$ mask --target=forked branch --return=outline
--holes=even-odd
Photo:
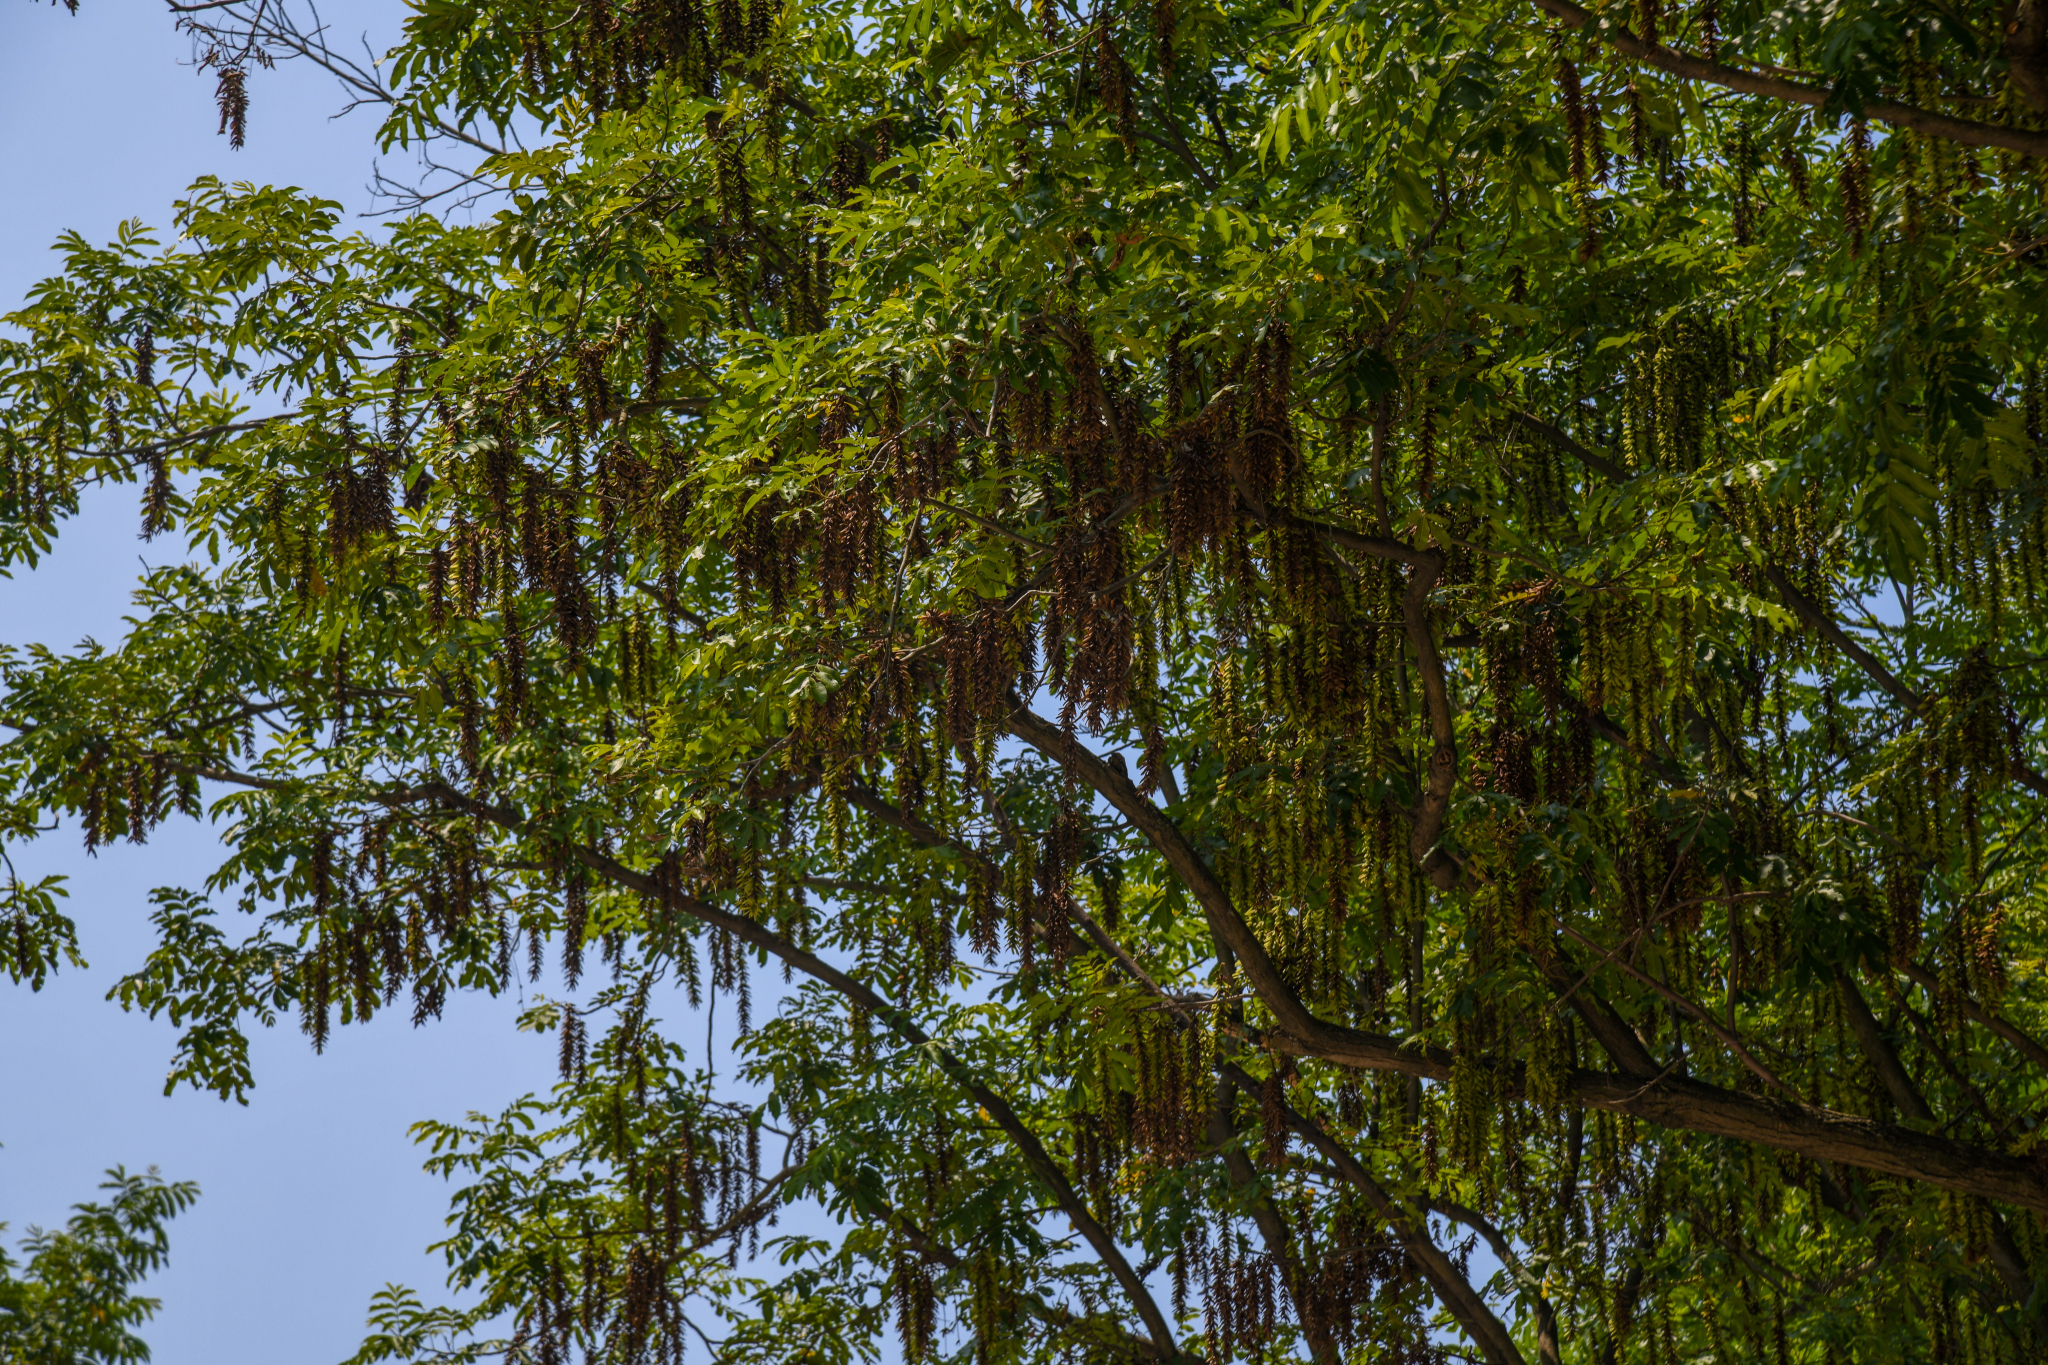
[[[1505,1325],[1412,1215],[1382,1186],[1347,1149],[1319,1125],[1280,1100],[1280,1112],[1287,1125],[1320,1153],[1366,1201],[1388,1226],[1418,1271],[1428,1280],[1440,1300],[1493,1365],[1526,1365]],[[1262,1092],[1259,1083],[1235,1063],[1226,1062],[1219,1070],[1243,1092],[1256,1100]]]

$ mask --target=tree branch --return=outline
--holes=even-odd
[[[1279,1109],[1286,1123],[1320,1153],[1354,1187],[1387,1225],[1443,1304],[1493,1365],[1526,1365],[1506,1327],[1445,1254],[1347,1149],[1316,1123],[1302,1115],[1282,1100]],[[1218,1070],[1249,1097],[1260,1098],[1260,1084],[1234,1062],[1224,1062]]]
[[[1762,566],[1762,571],[1802,622],[1822,636],[1853,661],[1884,690],[1910,711],[1918,713],[1924,709],[1926,699],[1900,680],[1841,628],[1828,614],[1796,587],[1778,566],[1767,561]],[[2008,764],[2008,774],[2021,784],[2038,795],[2048,796],[2048,778],[2016,760]]]
[[[335,78],[352,95],[343,113],[362,103],[383,105],[396,110],[400,98],[370,70],[334,52],[324,40],[324,25],[309,33],[302,31],[281,4],[261,4],[254,14],[227,15],[225,23],[245,25],[245,32],[235,35],[288,55],[305,58]],[[492,156],[503,156],[507,150],[456,126],[436,120],[423,120],[435,133]],[[217,40],[224,36],[216,23],[197,20],[182,20],[179,26]],[[221,4],[168,5],[173,12],[193,12],[210,9],[233,9],[247,0],[228,0]]]
[[[1543,1292],[1540,1279],[1530,1272],[1515,1250],[1509,1238],[1493,1223],[1475,1210],[1453,1200],[1431,1197],[1428,1203],[1429,1210],[1476,1230],[1513,1278],[1531,1296],[1536,1317],[1536,1340],[1539,1365],[1561,1365],[1556,1314],[1553,1304]]]
[[[1340,1353],[1326,1326],[1318,1321],[1304,1292],[1306,1285],[1287,1224],[1274,1207],[1271,1198],[1261,1190],[1258,1175],[1236,1139],[1239,1135],[1231,1113],[1230,1094],[1234,1080],[1221,1080],[1208,1118],[1207,1140],[1220,1151],[1231,1186],[1248,1199],[1250,1211],[1271,1256],[1281,1268],[1283,1283],[1295,1305],[1296,1317],[1309,1343],[1311,1354],[1317,1365],[1339,1365]]]
[[[641,893],[702,923],[721,929],[828,986],[872,1014],[908,1044],[925,1050],[953,1082],[987,1111],[1021,1152],[1030,1171],[1050,1190],[1061,1209],[1121,1287],[1147,1329],[1153,1355],[1169,1362],[1183,1358],[1164,1315],[1108,1230],[1093,1217],[1060,1167],[1007,1101],[979,1081],[952,1051],[931,1037],[903,1010],[863,983],[752,920],[700,900],[630,868],[597,849],[570,841],[555,845],[581,865],[620,886]],[[446,805],[518,835],[534,837],[528,821],[520,811],[474,798],[435,779],[386,798],[394,802],[408,798]]]
[[[1940,980],[1933,972],[1915,962],[1906,961],[1896,964],[1898,970],[1931,994],[1937,994],[1957,1004],[1969,1018],[2010,1043],[2038,1068],[2048,1072],[2048,1049],[2016,1025],[1960,993],[1944,993]]]
[[[1463,869],[1439,845],[1457,779],[1458,764],[1453,713],[1449,698],[1444,662],[1428,620],[1428,597],[1445,569],[1444,553],[1432,550],[1411,571],[1411,580],[1401,599],[1404,623],[1411,648],[1415,651],[1432,737],[1432,751],[1425,784],[1416,808],[1411,837],[1411,855],[1434,886],[1446,891],[1457,885]]]
[[[1589,469],[1616,484],[1628,483],[1632,476],[1624,467],[1573,438],[1555,425],[1524,411],[1514,409],[1511,414],[1515,421],[1577,459]]]
[[[977,849],[945,835],[886,801],[865,784],[856,780],[849,783],[846,797],[850,803],[928,847],[952,849],[994,877],[1000,870]],[[1164,999],[1173,1000],[1117,941],[1077,904],[1070,904],[1065,911],[1087,936],[1130,980]],[[1034,931],[1044,934],[1050,926],[1039,923],[1038,915],[1032,917]],[[1052,907],[1046,907],[1045,914],[1055,913]]]
[[[1631,1115],[1670,1128],[1721,1136],[1903,1177],[1943,1188],[2048,1212],[2048,1167],[2039,1161],[1789,1100],[1769,1100],[1725,1090],[1684,1077],[1633,1068],[1622,1074],[1576,1070],[1567,1085],[1572,1103]],[[1047,755],[1099,793],[1148,839],[1201,907],[1215,938],[1241,961],[1254,990],[1276,1021],[1265,1046],[1298,1055],[1436,1080],[1450,1079],[1452,1055],[1442,1049],[1322,1021],[1304,1005],[1230,902],[1226,889],[1177,826],[1130,782],[1078,742],[1018,703],[1004,722],[1009,733]],[[1503,1074],[1504,1093],[1523,1093],[1519,1073]]]
[[[1144,1338],[1133,1335],[1112,1320],[1084,1317],[1048,1303],[1037,1294],[1020,1290],[1015,1292],[1017,1301],[1029,1315],[1052,1326],[1099,1331],[1106,1330],[1115,1334],[1132,1357],[1145,1358],[1152,1354],[1151,1344]],[[900,1211],[877,1199],[875,1203],[884,1221],[892,1223],[915,1250],[948,1269],[958,1271],[967,1268],[967,1261]]]
[[[1902,681],[1842,629],[1836,621],[1795,586],[1779,565],[1766,560],[1760,568],[1798,618],[1859,666],[1878,686],[1911,712],[1922,711],[1925,699]],[[1630,481],[1628,472],[1549,423],[1524,412],[1515,411],[1514,419],[1616,484]],[[2010,776],[2038,795],[2048,796],[2048,777],[2017,761],[2009,765]],[[1547,7],[1551,0],[1536,0]]]
[[[1569,0],[1533,0],[1537,7],[1575,28],[1593,24],[1593,35],[1631,58],[1682,79],[1717,85],[1735,91],[1819,109],[1827,106],[1836,96],[1830,89],[1751,71],[1686,54],[1645,40],[1616,22],[1593,22],[1599,17]],[[1859,115],[1970,147],[1997,148],[2048,160],[2048,132],[1978,123],[1888,100],[1873,100],[1862,103]]]
[[[1849,1027],[1897,1107],[1908,1119],[1932,1125],[1936,1117],[1889,1043],[1852,977],[1837,967],[1833,975]],[[2028,1305],[2035,1291],[2034,1280],[2004,1218],[1996,1209],[1991,1209],[1990,1258],[2001,1283],[2014,1302]],[[2036,1315],[2032,1332],[2037,1341],[2048,1335],[2048,1320]]]
[[[1853,980],[1839,968],[1833,972],[1838,994],[1843,1004],[1846,1021],[1895,1106],[1908,1118],[1923,1123],[1935,1122],[1934,1115],[1883,1034],[1879,1025]]]

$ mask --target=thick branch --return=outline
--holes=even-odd
[[[1880,1027],[1852,977],[1837,968],[1834,978],[1849,1026],[1894,1103],[1906,1117],[1919,1123],[1933,1124],[1935,1116]],[[2001,1283],[2015,1302],[2028,1304],[2034,1292],[2033,1278],[2001,1213],[1991,1210],[1990,1258]],[[2048,1329],[2048,1321],[2037,1317],[2033,1328],[2038,1341]]]
[[[1116,772],[1082,744],[1017,701],[1004,726],[1012,735],[1042,752],[1104,796],[1123,817],[1148,838],[1202,908],[1212,934],[1243,966],[1252,985],[1284,1030],[1307,1037],[1326,1027],[1302,1005],[1261,943],[1236,912],[1222,883],[1170,818],[1140,792],[1126,774]]]
[[[2005,51],[2011,83],[2036,112],[2048,114],[2048,0],[2018,0],[2012,8]]]
[[[1895,1106],[1909,1119],[1924,1123],[1934,1123],[1934,1115],[1898,1058],[1853,980],[1838,968],[1835,973],[1837,990],[1843,1004],[1846,1021]]]
[[[1632,1075],[1576,1071],[1567,1089],[1573,1103],[1627,1114],[1669,1128],[1721,1136],[1899,1176],[1966,1193],[2048,1212],[2048,1173],[2036,1162],[1970,1144],[1799,1103],[1751,1097],[1681,1077],[1634,1071]],[[1087,748],[1019,704],[1006,720],[1006,728],[1092,787],[1150,841],[1200,905],[1215,937],[1234,954],[1277,1025],[1265,1042],[1275,1050],[1441,1081],[1450,1078],[1451,1055],[1443,1050],[1329,1023],[1308,1010],[1231,904],[1227,891],[1174,822]],[[1502,1077],[1510,1093],[1520,1093],[1519,1077]]]
[[[1580,974],[1561,943],[1553,943],[1537,964],[1560,1007],[1568,1008],[1582,1021],[1591,1037],[1622,1073],[1646,1076],[1656,1075],[1660,1070],[1646,1046],[1620,1014],[1596,993],[1590,978],[1608,959],[1602,957]]]
[[[1688,55],[1641,38],[1616,22],[1597,22],[1593,34],[1627,56],[1679,78],[1717,85],[1731,90],[1818,109],[1827,106],[1835,93],[1828,89]],[[2048,160],[2048,132],[1978,123],[1888,100],[1873,100],[1862,103],[1859,115],[1966,146],[1996,148]],[[1597,20],[1593,13],[1568,0],[1533,0],[1537,7],[1576,28]]]
[[[1412,816],[1411,855],[1435,886],[1446,891],[1456,885],[1462,872],[1456,860],[1438,846],[1455,788],[1458,768],[1453,711],[1449,697],[1444,660],[1428,620],[1428,598],[1446,568],[1446,556],[1438,549],[1419,550],[1402,542],[1288,514],[1254,502],[1239,485],[1240,495],[1259,522],[1291,524],[1335,546],[1409,565],[1411,577],[1402,599],[1404,629],[1417,661],[1432,738],[1432,751],[1419,800]]]
[[[2048,1212],[2048,1182],[2039,1163],[1970,1144],[1804,1104],[1745,1096],[1677,1076],[1646,1082],[1636,1078],[1578,1072],[1568,1087],[1573,1098],[1584,1105],[1628,1114],[1665,1127],[1720,1136],[1886,1173],[1944,1188]]]

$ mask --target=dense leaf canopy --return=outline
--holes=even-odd
[[[159,892],[160,946],[117,994],[183,1027],[173,1079],[236,1097],[251,1083],[243,1030],[295,1015],[313,1041],[388,1008],[427,1020],[555,962],[573,989],[528,1016],[561,1036],[562,1085],[500,1114],[421,1130],[459,1189],[447,1246],[458,1307],[391,1290],[360,1359],[663,1360],[873,1360],[894,1327],[907,1360],[2012,1362],[2041,1358],[2048,1233],[2045,753],[2048,489],[2038,369],[2048,328],[2048,5],[1809,4],[1210,0],[1020,8],[970,0],[416,0],[402,45],[357,87],[388,110],[385,144],[484,156],[479,171],[366,235],[297,190],[201,182],[166,236],[73,241],[0,338],[0,558],[30,574],[91,485],[134,481],[146,534],[191,546],[192,564],[151,573],[122,640],[0,657],[0,769],[14,976],[38,985],[74,944],[28,842],[58,814],[96,845],[210,817],[225,851],[209,886]],[[233,138],[271,58],[341,61],[266,4],[197,15]],[[673,1029],[711,1007],[737,1020],[747,1098],[716,1087]],[[841,1220],[824,1241],[769,1224],[802,1200]]]

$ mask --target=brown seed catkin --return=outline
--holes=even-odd
[[[215,98],[220,116],[218,133],[228,136],[232,149],[239,150],[245,145],[247,111],[249,107],[245,68],[238,64],[223,66],[219,71]]]
[[[1852,120],[1851,132],[1846,144],[1839,180],[1844,230],[1850,235],[1852,257],[1861,255],[1870,218],[1869,184],[1870,180],[1870,141],[1868,125],[1864,119]]]

